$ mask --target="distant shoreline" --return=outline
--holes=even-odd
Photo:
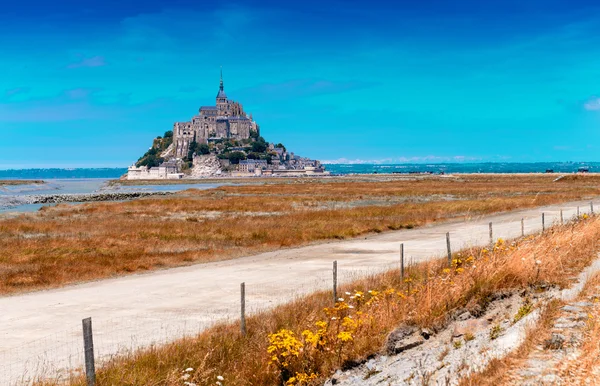
[[[567,174],[575,173],[581,168],[587,169],[589,173],[600,173],[600,162],[546,162],[524,163],[496,163],[492,162],[472,163],[448,163],[362,164],[323,164],[333,176],[348,175],[370,175],[374,174],[385,175],[404,175],[430,173],[437,174],[538,174],[550,171]],[[0,181],[28,180],[32,181],[43,180],[96,179],[117,180],[127,174],[127,168],[89,168],[65,169],[51,168],[39,169],[22,169],[0,170]],[[221,181],[228,179],[241,180],[236,177],[226,177],[208,177],[209,180]],[[253,180],[257,177],[250,177],[249,180]],[[312,178],[316,176],[302,176]]]
[[[39,180],[19,179],[12,179],[10,180],[0,180],[0,187],[5,186],[11,186],[28,185],[41,184],[45,184],[45,180]]]

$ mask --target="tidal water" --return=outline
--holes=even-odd
[[[541,162],[537,163],[461,163],[399,164],[332,164],[326,165],[326,169],[335,174],[361,174],[384,173],[438,173],[442,172],[447,173],[543,173],[549,170],[559,173],[567,173],[576,172],[581,168],[586,168],[590,172],[600,172],[600,162]]]
[[[120,177],[128,171],[124,168],[82,169],[42,169],[0,170],[0,180],[12,179],[43,180],[44,184],[38,184],[0,187],[0,213],[12,212],[35,211],[43,205],[31,203],[31,197],[41,195],[106,193],[117,192],[176,192],[192,188],[201,189],[208,189],[224,185],[220,183],[168,185],[112,186],[107,185],[109,181]],[[327,164],[326,167],[333,175],[398,173],[402,174],[419,173],[542,173],[551,170],[558,173],[572,173],[584,168],[591,172],[600,172],[600,162],[552,162],[542,162],[538,163],[468,163],[394,164]]]

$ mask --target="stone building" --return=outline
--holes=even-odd
[[[142,180],[165,179],[181,179],[184,175],[181,173],[179,173],[177,163],[173,161],[169,161],[163,163],[157,167],[153,167],[149,168],[145,166],[137,167],[134,165],[128,168],[128,172],[127,177],[128,180]]]
[[[203,106],[199,108],[199,113],[188,122],[175,122],[173,130],[176,158],[185,158],[188,154],[189,146],[194,140],[198,143],[206,143],[220,139],[246,139],[250,138],[250,132],[259,130],[258,126],[251,116],[245,113],[241,104],[228,99],[224,91],[224,85],[221,71],[220,87],[216,99],[216,106]]]

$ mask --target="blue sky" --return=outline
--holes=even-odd
[[[201,105],[213,104],[219,81],[219,66],[223,66],[225,89],[230,98],[242,102],[261,127],[262,134],[268,141],[281,142],[296,153],[324,160],[395,162],[501,161],[600,161],[600,7],[591,1],[522,0],[460,1],[431,0],[384,2],[306,0],[301,2],[268,1],[206,2],[196,0],[144,1],[24,0],[4,3],[0,13],[0,168],[129,166],[149,147],[152,138],[170,130],[174,121],[189,120]]]

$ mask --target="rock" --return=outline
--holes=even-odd
[[[578,314],[571,315],[567,317],[568,320],[573,321],[583,321],[588,319],[588,315],[585,313],[576,313]]]
[[[169,192],[120,192],[116,193],[103,193],[81,194],[67,194],[49,195],[31,196],[31,204],[48,204],[71,203],[89,202],[112,201],[122,201],[151,196],[163,196],[173,194]]]
[[[569,321],[571,322],[561,323],[556,323],[554,324],[554,328],[559,329],[571,329],[576,328],[585,327],[585,323],[580,321],[581,322],[577,322]]]
[[[548,339],[544,341],[544,348],[547,349],[551,349],[555,350],[562,349],[565,341],[566,341],[566,337],[562,334],[556,333],[552,333],[551,337]]]
[[[424,329],[421,329],[421,335],[424,339],[428,340],[433,334],[433,333],[430,329],[426,328],[422,328]]]
[[[374,359],[370,359],[365,365],[366,368],[370,371],[372,371],[376,366],[375,361]]]
[[[470,312],[468,311],[466,311],[462,313],[455,319],[459,321],[464,321],[472,318],[472,316]]]
[[[559,384],[561,378],[554,374],[547,374],[542,377],[540,381],[542,385],[554,385]]]
[[[593,303],[589,302],[582,301],[580,302],[574,303],[574,306],[581,307],[589,307],[593,305]]]
[[[481,305],[477,303],[473,304],[475,305],[470,306],[468,310],[472,316],[477,318],[482,316],[483,315],[485,311]]]
[[[385,348],[386,348],[386,353],[390,354],[397,354],[409,349],[416,347],[420,345],[425,342],[425,339],[419,334],[414,326],[403,326],[398,328],[388,335],[388,336]]]
[[[561,308],[562,310],[568,312],[577,313],[582,312],[582,309],[580,307],[571,305],[568,305]]]
[[[565,317],[561,317],[555,320],[555,325],[560,324],[565,324],[569,323],[573,321],[569,316],[569,318]]]

